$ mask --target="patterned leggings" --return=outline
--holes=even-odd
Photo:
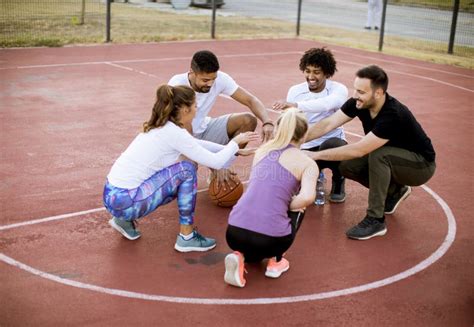
[[[134,220],[142,217],[156,210],[158,207],[166,204],[177,198],[180,224],[189,225],[193,224],[196,201],[197,189],[197,176],[196,167],[191,163],[187,161],[182,161],[159,171],[142,183],[139,187],[132,189],[119,188],[112,185],[107,181],[104,188],[103,199],[105,207],[114,217],[128,221]]]

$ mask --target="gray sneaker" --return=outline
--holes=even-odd
[[[110,219],[108,223],[116,230],[122,234],[125,237],[130,240],[134,240],[138,239],[141,235],[141,234],[136,228],[136,222],[134,221],[126,221],[113,217],[114,218]]]
[[[384,213],[388,215],[393,214],[396,210],[400,203],[410,195],[411,191],[411,187],[409,186],[402,186],[396,193],[391,196],[386,197]]]
[[[386,234],[387,230],[385,222],[381,222],[375,218],[371,217],[367,215],[363,220],[356,225],[349,229],[346,233],[347,237],[351,239],[362,240],[367,240],[373,237],[378,236],[382,236]]]
[[[185,240],[178,234],[176,242],[174,247],[176,251],[183,252],[188,252],[195,251],[202,252],[207,251],[213,249],[216,245],[216,241],[213,239],[204,237],[195,230],[193,232],[194,236],[189,240]]]
[[[332,179],[332,187],[331,192],[329,197],[329,201],[335,203],[340,203],[344,202],[346,197],[345,188],[345,177],[336,180]]]

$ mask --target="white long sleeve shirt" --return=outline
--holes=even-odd
[[[153,129],[146,133],[139,133],[125,151],[121,154],[112,167],[107,177],[109,182],[114,186],[127,189],[132,189],[137,187],[156,172],[177,162],[178,158],[181,154],[194,161],[202,165],[215,169],[220,169],[227,166],[228,162],[232,161],[234,155],[239,149],[238,144],[232,140],[225,146],[206,141],[196,139],[186,130],[178,126],[171,122],[167,122],[163,127]]]
[[[290,88],[287,95],[287,102],[297,103],[298,109],[304,111],[309,124],[313,124],[333,114],[346,102],[348,95],[347,87],[340,83],[330,80],[326,80],[325,88],[320,92],[316,93],[310,91],[307,82],[295,85]],[[345,140],[345,136],[343,127],[339,127],[319,138],[303,144],[300,148],[304,149],[308,149],[319,145],[329,138],[337,137]]]

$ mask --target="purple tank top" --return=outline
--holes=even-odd
[[[287,215],[288,209],[293,196],[298,193],[300,186],[300,182],[285,168],[278,161],[281,153],[293,145],[286,146],[286,148],[272,151],[254,166],[251,172],[248,187],[238,202],[233,208],[229,217],[229,225],[276,237],[285,236],[291,233],[291,229],[290,220]]]

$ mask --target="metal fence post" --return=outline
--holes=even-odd
[[[460,0],[454,0],[453,14],[452,19],[451,29],[449,42],[448,49],[448,54],[453,54],[453,50],[455,37],[457,23],[457,19],[459,10]]]
[[[110,34],[111,26],[111,1],[113,0],[106,0],[106,42],[110,42],[111,40],[111,32]]]
[[[300,34],[300,26],[301,16],[302,0],[298,0],[298,3],[297,18],[296,35],[299,36]]]
[[[80,25],[84,25],[85,21],[85,0],[82,0],[81,8],[81,12]]]
[[[389,0],[384,0],[383,2],[383,6],[382,13],[380,31],[379,42],[379,46],[378,51],[382,51],[384,39],[385,24],[386,12],[388,1]]]
[[[216,8],[217,8],[216,4],[216,0],[212,0],[212,14],[211,31],[211,38],[214,39],[215,39],[215,33],[216,15]]]

